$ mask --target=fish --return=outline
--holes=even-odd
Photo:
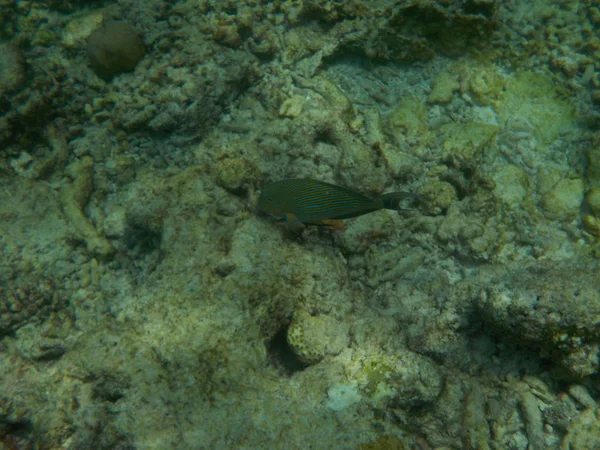
[[[305,225],[323,226],[331,230],[341,230],[345,228],[343,220],[359,216],[383,209],[398,210],[402,209],[401,204],[405,199],[413,197],[420,198],[419,194],[414,194],[403,192],[393,192],[373,197],[369,197],[349,189],[320,181],[308,179],[287,179],[271,183],[262,189],[257,206],[258,211],[274,217],[279,220],[291,223],[298,222]]]

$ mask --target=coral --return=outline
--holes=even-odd
[[[114,248],[110,243],[96,228],[84,214],[84,209],[88,202],[93,189],[93,168],[94,162],[92,158],[88,156],[74,162],[68,166],[67,171],[72,178],[72,182],[64,186],[61,195],[61,201],[65,215],[69,223],[73,228],[74,235],[85,242],[88,249],[92,254],[102,258],[106,258],[114,253]]]
[[[112,21],[108,21],[89,35],[87,42],[87,52],[90,63],[97,75],[103,78],[110,78],[117,74],[133,70],[145,52],[145,46],[143,41],[138,32],[130,25],[124,22]]]
[[[348,340],[348,324],[337,321],[334,318],[323,315],[311,315],[301,309],[296,309],[291,323],[288,328],[287,337],[288,343],[298,358],[304,363],[309,365],[317,363],[327,356],[338,354],[347,346]]]
[[[12,332],[26,324],[32,321],[42,322],[48,318],[54,310],[64,308],[65,300],[53,279],[34,273],[12,279],[6,272],[1,280],[0,295],[0,337]]]

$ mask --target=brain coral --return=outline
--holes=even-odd
[[[110,78],[117,74],[129,71],[134,68],[145,52],[145,46],[142,39],[135,29],[127,23],[115,21],[111,21],[105,23],[88,37],[87,46],[88,57],[91,65],[96,74],[102,78]]]

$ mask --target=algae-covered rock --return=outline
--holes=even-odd
[[[279,115],[285,117],[297,117],[302,111],[304,104],[306,101],[305,97],[297,95],[293,95],[293,96],[285,100],[281,105],[279,109]]]
[[[537,191],[542,194],[545,194],[552,190],[565,176],[565,171],[558,167],[554,165],[549,165],[546,167],[540,167],[537,174],[535,178],[535,187]]]
[[[586,196],[586,201],[592,212],[594,214],[597,216],[600,216],[600,187],[595,186],[590,189]]]
[[[595,260],[584,259],[562,262],[541,263],[498,278],[488,285],[475,300],[475,304],[492,330],[503,338],[521,346],[539,351],[541,356],[550,359],[561,368],[564,373],[574,377],[584,377],[597,373],[599,368],[600,332],[597,325],[600,318],[600,281],[597,275],[600,268]]]
[[[83,44],[92,33],[102,25],[103,19],[103,11],[95,11],[91,13],[82,15],[75,15],[64,28],[61,36],[63,45],[71,48]]]
[[[600,238],[600,218],[585,213],[582,217],[582,222],[589,233],[596,238]]]
[[[589,185],[594,186],[600,186],[600,147],[599,143],[595,143],[595,145],[593,145],[587,149],[586,154],[587,161],[586,176]],[[598,140],[598,137],[595,139]]]
[[[377,242],[392,240],[396,230],[396,222],[390,213],[383,212],[381,213],[365,215],[350,221],[346,221],[347,228],[344,233],[340,233],[339,238],[341,248],[350,254],[357,253],[363,253],[372,245]]]
[[[374,108],[366,108],[361,111],[364,118],[364,127],[367,133],[365,137],[367,142],[371,148],[378,149],[388,169],[395,178],[399,178],[404,174],[411,171],[416,164],[417,158],[405,151],[400,151],[397,145],[392,144],[387,136],[389,132],[388,127],[388,121],[383,118],[379,110]]]
[[[346,94],[341,90],[339,86],[332,81],[325,75],[320,75],[312,79],[297,77],[294,79],[300,86],[313,90],[322,96],[335,116],[340,119],[348,125],[355,119],[355,113],[353,104]]]
[[[486,401],[482,387],[475,383],[466,396],[465,403],[465,409],[463,419],[463,424],[465,428],[465,439],[472,448],[477,449],[490,449],[489,445],[490,427],[486,417],[485,411]]]
[[[433,83],[433,87],[427,99],[428,104],[442,104],[449,103],[453,98],[455,90],[456,91],[460,88],[460,84],[456,75],[445,73],[443,73],[436,78]]]
[[[600,408],[596,407],[586,409],[571,419],[566,434],[561,442],[560,450],[586,450],[597,447],[598,441],[598,436],[600,436]]]
[[[528,180],[527,175],[521,167],[513,165],[506,165],[501,167],[492,175],[495,183],[494,192],[500,199],[508,205],[515,207],[526,198],[528,190]]]
[[[426,255],[424,251],[408,246],[400,245],[383,253],[380,248],[372,248],[367,251],[366,256],[368,275],[368,283],[375,286],[381,283],[390,282],[396,282],[400,280],[402,276],[419,268],[425,259]]]
[[[427,207],[435,213],[447,210],[457,199],[457,194],[453,185],[445,181],[433,181],[428,183],[427,183],[419,190],[419,194],[423,196],[427,199]]]
[[[39,273],[22,274],[19,276],[6,272],[0,279],[0,338],[34,320],[41,322],[47,319],[54,310],[64,306],[66,299],[62,296],[59,288],[60,282],[49,278]]]
[[[377,155],[371,148],[355,138],[348,132],[340,141],[340,147],[342,147],[342,154],[339,160],[338,166],[340,184],[353,190],[365,193],[367,195],[373,195],[381,191],[385,185],[387,172],[384,165],[377,166]]]
[[[22,86],[25,80],[25,61],[21,52],[15,45],[7,43],[3,44],[0,44],[0,97],[8,93],[16,90]]]
[[[542,73],[530,71],[520,71],[506,78],[506,89],[501,100],[495,104],[499,123],[509,123],[516,120],[526,123],[532,134],[541,144],[548,145],[554,142],[560,135],[575,128],[575,109],[568,92],[555,83],[552,79]]]
[[[416,138],[424,141],[428,134],[426,106],[419,100],[415,98],[409,97],[402,100],[401,104],[387,117],[387,125],[388,129],[399,142],[403,141],[408,138]]]
[[[557,185],[542,197],[542,205],[544,213],[548,218],[556,220],[572,220],[578,215],[581,204],[583,200],[584,190],[584,184],[582,179],[577,178],[575,179],[565,179],[556,184]]]
[[[219,185],[231,192],[236,193],[244,192],[251,188],[254,189],[260,185],[263,179],[262,173],[255,164],[245,158],[237,157],[239,158],[227,158],[219,162],[218,169],[217,181]]]
[[[436,365],[428,358],[409,351],[405,351],[394,355],[384,354],[374,354],[364,355],[364,359],[358,361],[359,367],[356,373],[352,374],[351,378],[356,380],[363,391],[376,403],[389,403],[402,408],[422,407],[435,401],[441,391],[443,383],[443,377]],[[362,351],[357,354],[362,356]]]
[[[64,213],[71,226],[76,237],[84,241],[89,251],[94,255],[105,258],[114,253],[114,248],[110,243],[96,228],[92,222],[88,219],[84,213],[84,209],[88,201],[93,189],[93,166],[94,162],[92,158],[88,156],[70,164],[68,169],[73,181],[63,187],[61,194],[61,200]]]
[[[377,440],[364,444],[359,447],[359,450],[404,450],[410,448],[408,443],[396,436],[386,436],[377,439]]]
[[[338,383],[329,387],[327,393],[328,397],[327,406],[330,409],[336,411],[341,411],[361,401],[363,397],[360,392],[356,383]]]
[[[368,57],[403,62],[432,59],[437,53],[456,56],[466,51],[476,40],[485,41],[485,37],[489,32],[490,20],[495,10],[495,5],[492,1],[475,7],[472,3],[415,1],[417,2],[397,2],[393,8],[381,9],[386,18],[377,24],[376,32],[371,33],[370,39],[366,43],[364,50]]]
[[[464,124],[452,122],[442,126],[442,131],[447,137],[442,146],[444,157],[465,161],[469,161],[475,158],[486,149],[491,146],[499,131],[499,126],[479,123],[466,123]]]
[[[467,90],[480,105],[493,105],[502,99],[506,84],[505,76],[500,71],[500,69],[492,65],[486,64],[472,68],[469,64],[463,75],[468,86]]]

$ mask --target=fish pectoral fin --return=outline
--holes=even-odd
[[[342,231],[346,229],[344,221],[337,219],[325,219],[320,221],[310,222],[311,225],[321,226],[325,227],[329,230],[334,231]]]
[[[324,220],[329,230],[336,231],[344,231],[346,228],[345,223],[343,220],[335,219],[327,219],[329,220]]]
[[[293,222],[297,221],[297,217],[294,214],[290,213],[285,213],[285,220],[290,223]]]

